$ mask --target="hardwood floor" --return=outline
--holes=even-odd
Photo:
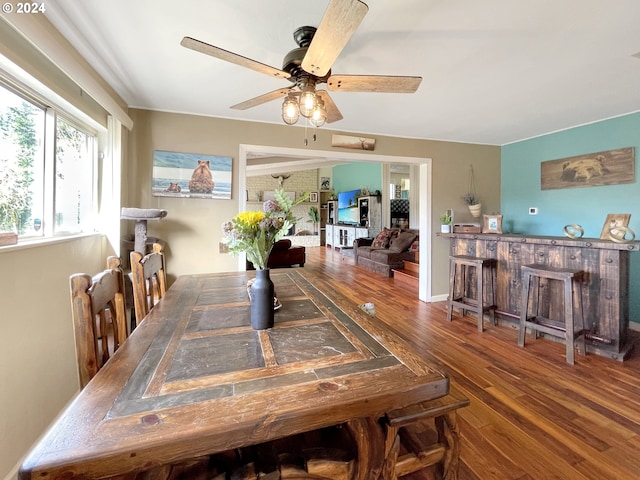
[[[434,366],[449,375],[452,381],[472,402],[458,413],[462,442],[459,480],[501,480],[560,479],[621,480],[640,479],[640,352],[634,351],[624,363],[592,355],[576,356],[576,366],[566,365],[564,345],[544,339],[528,340],[525,348],[517,347],[517,330],[507,326],[487,327],[484,333],[478,332],[474,318],[455,316],[453,322],[446,322],[445,302],[428,304],[417,300],[416,292],[396,287],[392,280],[355,266],[353,258],[328,247],[307,248],[307,262],[304,268],[309,275],[322,278],[357,305],[367,302],[374,302],[377,318]],[[431,480],[430,473],[417,473],[402,478],[406,480]],[[638,335],[631,331],[637,344]]]

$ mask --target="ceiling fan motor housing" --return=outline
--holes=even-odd
[[[325,83],[332,73],[329,71],[322,77],[318,77],[309,73],[302,69],[301,65],[310,44],[316,31],[316,27],[308,26],[304,26],[296,29],[293,35],[294,39],[299,47],[292,50],[285,55],[283,62],[282,70],[290,74],[289,81],[299,86],[300,80],[303,78],[306,84],[306,79],[311,78],[315,79],[315,83]]]
[[[294,39],[296,43],[301,47],[308,47],[311,43],[316,31],[316,27],[308,26],[302,26],[295,30],[293,34]]]

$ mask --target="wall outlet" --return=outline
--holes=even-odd
[[[538,208],[536,207],[530,207],[529,210],[529,215],[537,215],[538,213]]]

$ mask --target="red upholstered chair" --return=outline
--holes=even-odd
[[[287,239],[282,239],[275,243],[270,254],[267,265],[268,268],[279,268],[290,267],[296,265],[303,267],[306,259],[306,250],[304,246],[292,246],[291,240]],[[254,270],[254,265],[247,260],[246,265],[247,270]]]

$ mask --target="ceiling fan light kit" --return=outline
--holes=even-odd
[[[327,117],[326,109],[324,103],[324,101],[320,98],[318,98],[316,107],[313,112],[312,117],[309,119],[312,125],[317,128],[322,126],[325,124]]]
[[[307,118],[311,117],[317,105],[317,99],[314,82],[310,79],[303,82],[303,86],[301,88],[299,104],[300,114]]]
[[[286,124],[291,125],[295,124],[298,120],[300,111],[299,110],[299,106],[296,97],[295,93],[289,92],[287,96],[283,103],[282,108],[282,116],[283,120]]]
[[[368,10],[368,6],[360,0],[331,0],[318,27],[304,26],[295,30],[293,37],[299,47],[292,50],[284,57],[283,66],[281,70],[190,37],[183,37],[182,46],[270,76],[289,80],[293,85],[288,88],[282,88],[234,105],[230,108],[242,110],[254,107],[285,96],[282,106],[282,118],[285,124],[294,125],[302,114],[313,126],[318,127],[344,118],[326,90],[316,90],[318,84],[326,83],[331,91],[360,92],[414,93],[421,83],[422,77],[412,76],[342,75],[332,76],[330,68],[358,27]]]

